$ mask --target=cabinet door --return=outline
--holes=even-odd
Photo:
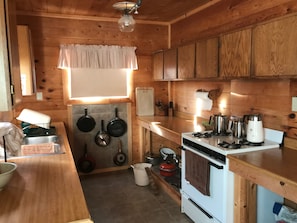
[[[153,55],[153,72],[154,80],[163,80],[163,71],[164,73],[163,65],[164,61],[163,60],[163,52],[158,52]]]
[[[270,76],[293,75],[297,75],[297,46],[296,42],[297,38],[297,16],[293,16],[287,18],[261,25],[257,26],[253,31],[253,71],[256,76]]]
[[[21,88],[20,68],[19,63],[18,43],[17,34],[16,10],[16,5],[15,0],[5,0],[6,8],[7,33],[8,42],[9,58],[11,75],[12,85],[14,86],[13,99],[13,103],[14,105],[20,103],[22,99]]]
[[[247,29],[233,33],[221,36],[220,41],[219,57],[220,61],[220,77],[226,78],[243,77],[250,77],[251,51],[251,29]]]
[[[2,84],[0,92],[0,111],[7,111],[12,110],[12,106],[16,103],[20,102],[22,97],[21,95],[20,78],[19,63],[18,46],[16,28],[15,0],[1,0],[0,7],[0,26],[5,28],[1,28],[0,37],[0,81]],[[12,88],[12,84],[14,87],[14,93]]]
[[[195,44],[189,44],[191,45],[187,45],[179,47],[178,48],[178,75],[178,79],[193,79],[195,76]]]
[[[164,80],[173,80],[177,78],[177,49],[169,49],[164,52]]]
[[[211,39],[204,40],[196,43],[196,77],[199,78],[208,78],[217,77],[218,75],[218,38],[213,38]]]

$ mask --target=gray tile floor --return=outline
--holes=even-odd
[[[96,223],[175,223],[191,223],[192,221],[185,215],[181,213],[179,205],[165,193],[161,191],[158,195],[154,195],[150,190],[148,186],[144,187],[138,186],[135,184],[133,172],[131,169],[109,173],[81,176],[81,182],[89,210],[93,220]]]

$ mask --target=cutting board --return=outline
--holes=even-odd
[[[154,114],[154,89],[151,87],[137,87],[136,90],[136,114],[139,116],[153,116]]]

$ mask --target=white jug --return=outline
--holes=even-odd
[[[259,114],[255,114],[253,115],[249,115],[249,117],[247,129],[247,141],[253,143],[260,143],[264,142],[264,130],[262,120],[260,115]]]

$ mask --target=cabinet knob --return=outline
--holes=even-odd
[[[283,186],[285,185],[285,182],[281,181],[280,180],[280,185]]]

